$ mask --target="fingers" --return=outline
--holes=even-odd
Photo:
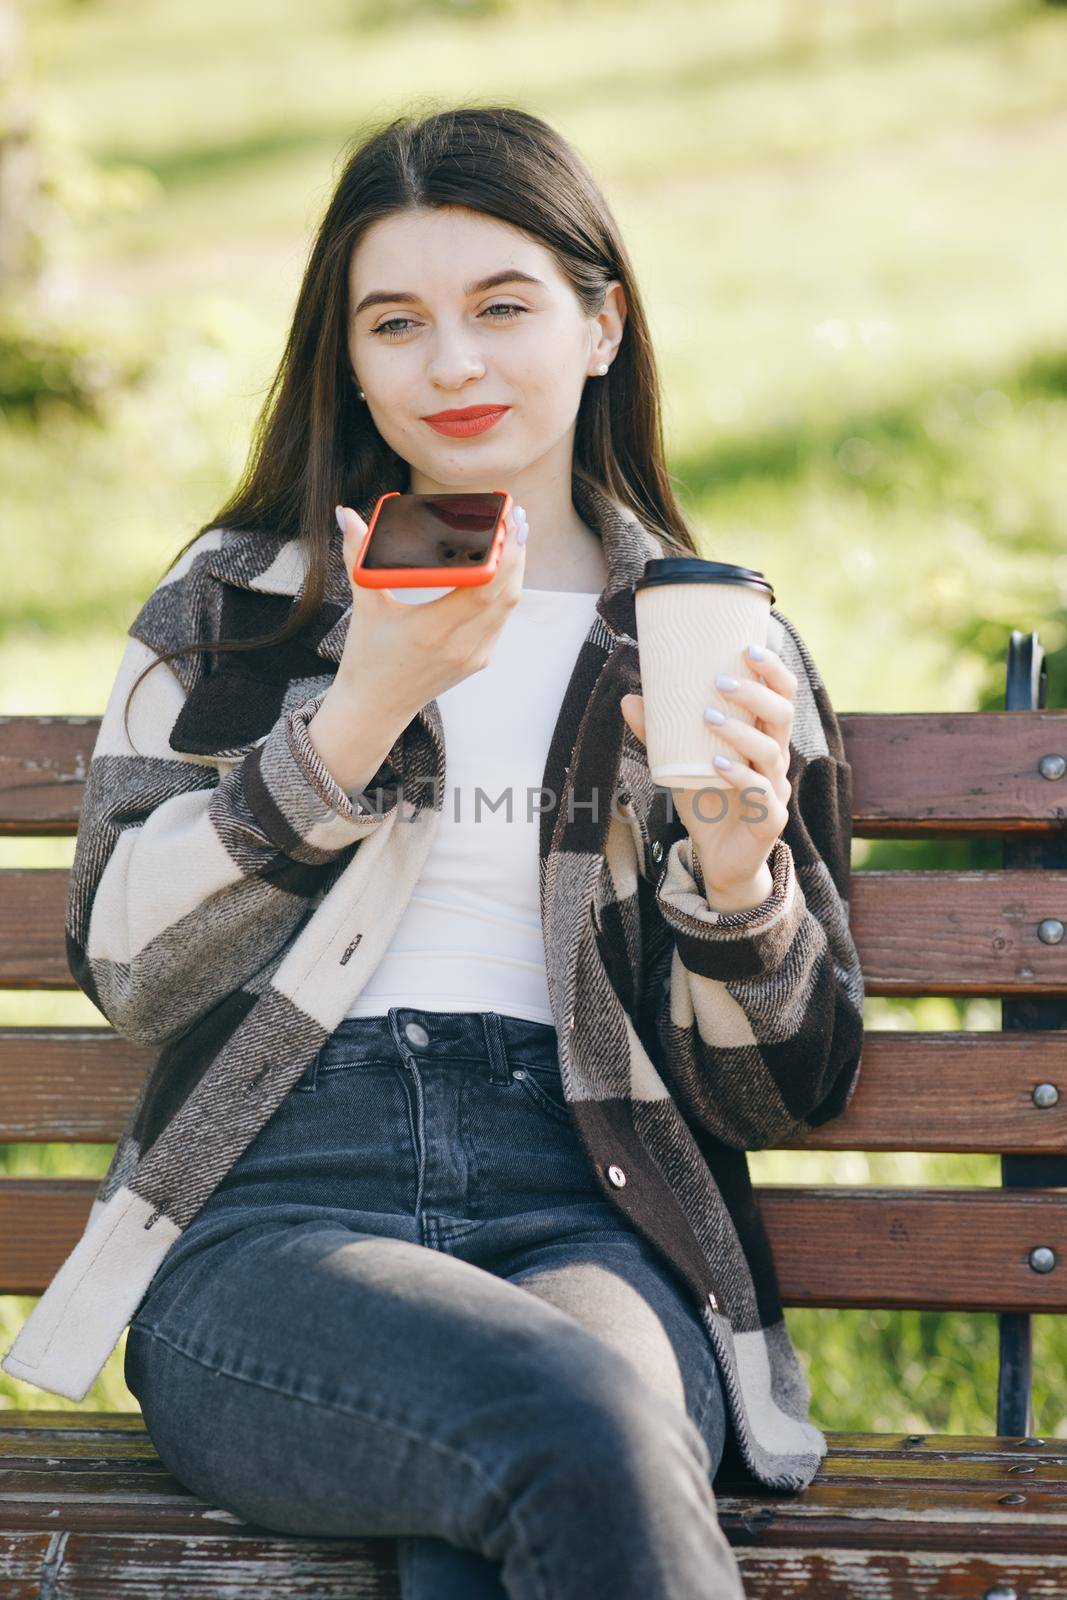
[[[716,687],[725,698],[745,707],[763,726],[755,727],[740,719],[728,717],[721,726],[708,722],[717,733],[736,747],[740,759],[749,765],[739,767],[735,761],[735,771],[728,774],[733,782],[739,773],[744,779],[751,771],[769,779],[785,804],[789,788],[786,778],[790,760],[789,747],[795,708],[796,679],[774,651],[767,648],[763,659],[752,658],[750,650],[745,653],[762,682],[742,678],[732,690],[716,678]]]
[[[768,727],[783,748],[787,741],[794,717],[797,680],[776,654],[768,648],[765,660],[751,660],[752,667],[764,681],[759,682],[749,679],[742,679],[736,682],[736,688],[729,688],[716,676],[715,687],[726,699],[737,701]]]
[[[725,779],[741,789],[755,781],[758,787],[771,784],[771,795],[784,807],[788,806],[791,790],[787,777],[790,758],[790,736],[794,717],[797,680],[773,650],[767,648],[762,659],[753,658],[749,650],[745,655],[763,681],[740,680],[735,689],[727,689],[717,678],[716,687],[724,697],[746,707],[769,731],[729,716],[723,724],[709,723],[713,730],[736,748],[737,757],[724,769],[717,757],[716,763]]]
[[[785,729],[791,726],[794,713],[793,702],[778,691],[759,683],[741,679],[736,689],[728,689],[716,680],[715,687],[726,699],[737,702],[753,713],[761,722],[778,730]]]
[[[506,519],[506,536],[504,544],[504,554],[510,553],[516,566],[520,566],[524,563],[526,538],[528,534],[528,525],[524,509],[520,506],[513,506]]]
[[[491,580],[486,584],[474,586],[469,592],[476,596],[497,599],[503,590],[509,601],[516,601],[521,593],[525,566],[525,531],[527,527],[524,509],[519,506],[513,506],[505,518],[505,537],[496,569]]]
[[[629,693],[620,699],[620,710],[627,725],[642,744],[647,744],[645,722],[643,696],[633,693]]]
[[[338,505],[335,509],[338,524],[343,534],[348,535],[356,531],[361,538],[366,533],[367,525],[354,509],[343,505]]]
[[[487,582],[470,585],[459,585],[452,594],[472,605],[496,605],[505,597],[516,600],[521,593],[525,560],[525,542],[519,544],[519,533],[525,526],[525,513],[521,507],[513,506],[504,518],[505,535],[495,570]]]
[[[788,804],[791,793],[791,786],[785,778],[770,778],[767,774],[744,762],[734,759],[724,768],[720,763],[720,758],[716,755],[715,762],[716,770],[732,787],[744,792],[749,791],[745,798],[751,800],[753,789],[760,791],[768,808],[769,818],[777,832],[781,832],[788,817]]]
[[[353,570],[357,551],[367,531],[367,526],[355,511],[339,504],[335,509],[336,518],[343,537],[343,558],[350,581],[353,581]]]
[[[774,690],[791,701],[795,701],[798,688],[798,679],[775,652],[768,647],[764,647],[764,658],[754,658],[749,647],[746,651],[746,659],[751,668]]]
[[[736,719],[729,718],[723,725],[714,725],[709,720],[708,725],[715,734],[727,740],[751,766],[776,783],[788,771],[788,755],[776,738]]]
[[[347,562],[349,549],[351,548],[353,561],[357,550],[367,531],[367,525],[359,515],[352,508],[340,505],[335,508],[338,525],[343,535],[345,556]]]
[[[351,507],[339,506],[335,508],[338,525],[343,531],[342,557],[349,580],[354,605],[369,610],[374,606],[396,608],[402,605],[387,589],[356,584],[354,573],[358,551],[367,532],[367,524]]]

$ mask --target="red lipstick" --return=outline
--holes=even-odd
[[[485,432],[503,417],[510,408],[505,406],[494,406],[482,405],[443,411],[425,416],[424,420],[437,431],[451,437],[465,437]]]

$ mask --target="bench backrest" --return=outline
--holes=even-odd
[[[770,1184],[757,1188],[785,1305],[997,1311],[1000,1315],[1001,1361],[996,1433],[1030,1433],[1030,1314],[1067,1311],[1067,864],[1067,712],[1045,709],[1047,679],[1039,636],[1012,633],[1003,712],[841,714],[840,721],[853,776],[855,837],[925,839],[980,835],[999,837],[1003,864],[992,870],[855,870],[849,918],[870,996],[995,996],[1003,1002],[1001,1032],[867,1030],[859,1085],[847,1112],[789,1149],[997,1153],[1002,1157],[1002,1188],[898,1188]],[[150,1049],[119,1039],[109,1027],[0,1027],[0,1143],[75,1141],[114,1143],[151,1058]],[[0,834],[70,835],[76,832],[82,787],[100,722],[96,717],[0,717]],[[40,1294],[81,1233],[96,1186],[93,1179],[0,1178],[0,1293]],[[0,871],[0,989],[73,989],[65,953],[66,869]]]

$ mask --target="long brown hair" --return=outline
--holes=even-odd
[[[383,439],[357,395],[348,353],[349,262],[361,235],[378,220],[413,209],[458,206],[513,224],[551,250],[587,317],[600,312],[611,279],[623,286],[627,311],[622,339],[607,378],[585,385],[576,422],[573,464],[627,507],[662,540],[668,553],[697,554],[665,465],[658,376],[648,325],[628,254],[606,200],[576,149],[544,121],[516,107],[455,107],[419,118],[399,116],[363,141],[347,160],[311,248],[285,350],[256,422],[244,473],[229,500],[177,552],[170,567],[210,528],[260,533],[268,540],[299,538],[304,548],[305,584],[283,627],[262,637],[239,640],[195,640],[180,644],[148,665],[135,681],[125,706],[151,667],[193,651],[250,650],[286,642],[313,620],[324,598],[336,504],[358,505],[382,478],[400,488],[409,482],[409,466]]]

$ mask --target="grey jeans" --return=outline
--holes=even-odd
[[[379,1017],[346,1018],[163,1259],[128,1330],[124,1373],[163,1464],[194,1493],[266,1530],[332,1536],[396,1536],[404,1600],[631,1600],[735,1600],[744,1593],[735,1556],[719,1525],[712,1481],[723,1453],[728,1421],[717,1362],[689,1289],[600,1191],[563,1096],[554,1028],[494,1012],[447,1012],[398,1007]]]

